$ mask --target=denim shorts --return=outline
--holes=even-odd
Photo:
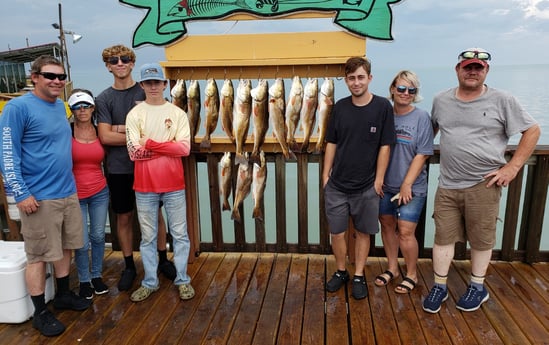
[[[390,199],[397,193],[393,193],[384,191],[384,197],[380,200],[379,213],[381,215],[392,215],[396,217],[400,220],[411,221],[409,222],[418,223],[425,204],[427,197],[425,196],[413,196],[411,201],[405,204],[398,205],[398,201],[391,202]]]

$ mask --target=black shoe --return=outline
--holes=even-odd
[[[118,284],[118,290],[120,291],[124,291],[129,290],[132,286],[133,282],[136,277],[136,273],[135,269],[132,269],[126,268],[122,273],[121,277]]]
[[[338,290],[350,279],[348,271],[346,271],[343,273],[336,271],[333,275],[331,279],[327,282],[326,286],[326,290],[329,292],[334,292]]]
[[[42,335],[47,336],[57,336],[65,331],[65,326],[46,308],[37,314],[35,313],[33,317],[32,324],[35,329],[39,330]]]
[[[73,310],[80,311],[87,309],[91,304],[91,300],[80,296],[71,291],[67,292],[61,294],[57,293],[54,299],[53,304],[56,309],[69,309]]]
[[[92,283],[95,294],[99,295],[103,294],[108,293],[109,290],[107,285],[103,282],[101,277],[97,277],[99,278],[92,278]]]
[[[176,270],[174,263],[171,261],[167,260],[159,264],[158,269],[165,277],[172,281],[174,281],[176,278],[177,273]]]
[[[352,297],[358,300],[366,298],[368,296],[368,292],[366,282],[364,276],[354,276],[352,283]]]
[[[93,297],[93,290],[91,285],[90,282],[82,282],[80,283],[79,292],[79,296],[84,298],[87,299],[92,299]]]

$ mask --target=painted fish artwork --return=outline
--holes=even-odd
[[[391,5],[398,3],[402,0],[257,0],[160,0],[156,1],[144,0],[119,0],[119,2],[142,9],[149,9],[146,16],[134,32],[132,46],[136,47],[146,44],[162,46],[174,42],[187,34],[186,24],[191,21],[220,19],[236,13],[245,13],[260,17],[282,17],[299,12],[335,12],[334,23],[348,31],[359,36],[385,40],[392,40],[391,28],[392,24],[392,12]]]

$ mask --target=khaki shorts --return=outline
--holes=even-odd
[[[83,247],[83,235],[81,210],[77,195],[76,193],[66,198],[39,201],[40,206],[35,213],[28,215],[21,213],[21,232],[23,236],[26,255],[28,263],[45,262],[52,262],[60,260],[63,256],[63,249],[78,249]]]
[[[499,205],[502,191],[500,187],[493,185],[489,188],[486,188],[487,181],[484,181],[472,187],[463,189],[450,189],[438,188],[435,196],[434,207],[434,217],[436,229],[435,234],[435,243],[439,245],[446,245],[458,242],[464,242],[469,241],[471,248],[482,251],[494,248],[496,237],[496,224],[499,211]]]

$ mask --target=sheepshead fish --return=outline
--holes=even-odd
[[[219,107],[220,103],[219,94],[216,82],[213,78],[209,78],[205,90],[205,99],[204,103],[206,118],[205,127],[206,131],[204,136],[199,147],[208,149],[211,148],[211,141],[210,139],[211,135],[215,130],[217,125],[219,114]]]
[[[231,209],[229,203],[229,197],[231,193],[232,187],[232,167],[231,152],[225,152],[220,161],[220,193],[222,197],[222,209],[223,211]]]
[[[252,217],[259,220],[264,221],[263,207],[264,203],[264,193],[266,185],[267,173],[267,168],[265,159],[265,155],[262,150],[259,155],[259,164],[255,162],[253,167],[252,190],[252,194],[254,201],[254,206],[253,213]]]
[[[252,109],[251,88],[251,81],[248,79],[240,79],[234,101],[233,116],[233,131],[235,139],[236,148],[235,161],[236,164],[240,164],[247,161],[247,157],[244,159],[244,147],[248,134],[250,117]]]
[[[249,194],[251,189],[253,169],[248,162],[248,153],[245,153],[243,162],[239,164],[237,179],[236,188],[234,192],[234,200],[232,214],[230,218],[240,223],[241,221],[241,217],[239,209],[244,200]]]
[[[187,106],[187,91],[185,81],[184,79],[178,79],[176,82],[175,86],[171,89],[170,93],[172,98],[172,103],[180,108],[186,112],[188,111]]]
[[[314,153],[319,155],[323,150],[324,142],[327,128],[330,118],[334,104],[334,83],[333,79],[329,78],[325,78],[320,88],[319,98],[318,103],[318,138]]]
[[[302,104],[303,96],[303,88],[300,76],[294,76],[291,87],[285,113],[287,132],[287,142],[289,146],[292,150],[295,150],[297,145],[295,138],[295,133],[298,126]]]
[[[232,142],[235,142],[233,131],[233,113],[234,91],[233,84],[231,79],[225,79],[224,83],[221,89],[220,96],[220,110],[219,110],[221,121],[221,125],[223,130],[227,135]]]
[[[308,152],[309,141],[315,125],[316,117],[316,113],[318,102],[318,80],[315,78],[309,78],[305,86],[304,91],[304,97],[302,106],[300,114],[301,121],[301,125],[304,133],[303,143],[301,148],[301,152]]]
[[[281,147],[283,153],[286,159],[296,159],[295,155],[291,151],[288,147],[286,140],[285,112],[285,93],[283,79],[281,78],[277,78],[274,83],[269,89],[269,117],[274,136],[276,137]]]
[[[265,140],[265,136],[269,126],[268,99],[268,83],[266,79],[260,79],[257,86],[251,90],[252,104],[252,110],[254,126],[254,143],[252,152],[250,158],[252,162],[259,162],[259,153]]]
[[[188,115],[191,137],[191,143],[194,143],[194,139],[198,131],[200,124],[201,98],[200,93],[200,89],[199,85],[198,80],[191,80],[189,86],[187,93],[188,109]]]

